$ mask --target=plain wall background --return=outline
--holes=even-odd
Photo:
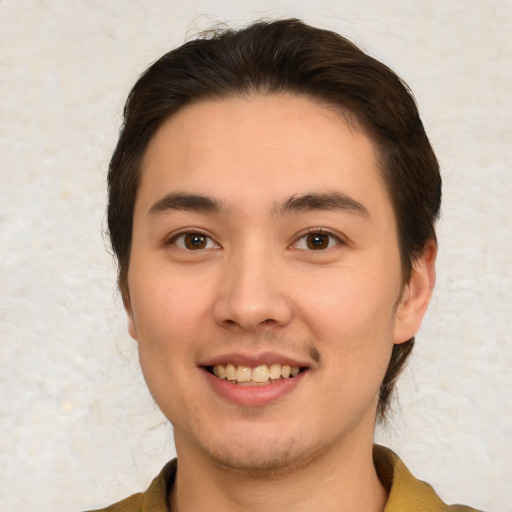
[[[0,0],[0,510],[52,512],[103,506],[144,488],[173,454],[172,432],[151,400],[138,369],[136,346],[127,336],[121,301],[115,290],[115,268],[103,238],[106,170],[119,128],[122,107],[130,86],[150,62],[172,47],[217,22],[238,26],[257,18],[292,16],[342,33],[397,71],[414,90],[427,131],[441,163],[445,183],[443,217],[439,227],[440,247],[437,290],[407,371],[400,382],[396,413],[377,438],[397,451],[417,476],[430,482],[447,502],[462,502],[491,511],[512,511],[512,350],[511,341],[512,319],[512,2],[508,0],[316,0],[271,1],[167,0]]]

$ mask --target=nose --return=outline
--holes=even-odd
[[[217,324],[225,326],[238,326],[245,330],[255,330],[262,325],[284,326],[290,322],[292,315],[292,309],[285,292],[286,283],[276,264],[269,254],[262,250],[256,249],[248,250],[226,262],[226,269],[219,287],[214,309],[214,317]]]

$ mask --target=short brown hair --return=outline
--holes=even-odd
[[[425,132],[412,94],[404,82],[388,67],[365,53],[348,40],[333,32],[309,26],[298,20],[289,19],[270,22],[258,22],[240,30],[212,31],[165,54],[145,71],[131,90],[124,111],[124,121],[117,146],[111,160],[108,175],[108,226],[112,247],[118,261],[118,281],[122,296],[127,297],[127,276],[130,258],[133,212],[140,176],[140,165],[149,141],[163,122],[183,107],[199,100],[256,93],[273,94],[287,93],[311,97],[338,108],[356,120],[372,140],[378,152],[380,167],[396,217],[404,283],[409,281],[414,261],[422,252],[429,240],[436,240],[434,224],[439,214],[441,195],[441,180],[438,163]],[[405,343],[394,345],[389,365],[380,390],[378,412],[379,419],[384,419],[395,382],[414,344],[412,338]]]

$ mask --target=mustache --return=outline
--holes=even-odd
[[[322,358],[320,353],[315,344],[309,340],[302,342],[293,341],[270,331],[265,331],[249,336],[243,336],[229,335],[224,338],[227,347],[231,345],[256,347],[264,351],[266,350],[271,351],[276,350],[276,348],[283,348],[288,352],[292,351],[296,354],[309,358],[316,363],[320,363]]]

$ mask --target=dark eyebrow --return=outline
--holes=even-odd
[[[369,213],[367,209],[364,205],[347,195],[336,191],[335,192],[313,193],[301,195],[293,195],[285,201],[277,206],[275,210],[278,215],[282,215],[299,212],[319,210],[340,210],[349,213],[359,215],[365,217],[369,217]]]
[[[219,200],[206,196],[196,194],[182,193],[169,193],[161,199],[154,203],[149,210],[147,214],[152,214],[163,213],[175,210],[175,211],[182,210],[216,214],[226,209],[225,205]]]

